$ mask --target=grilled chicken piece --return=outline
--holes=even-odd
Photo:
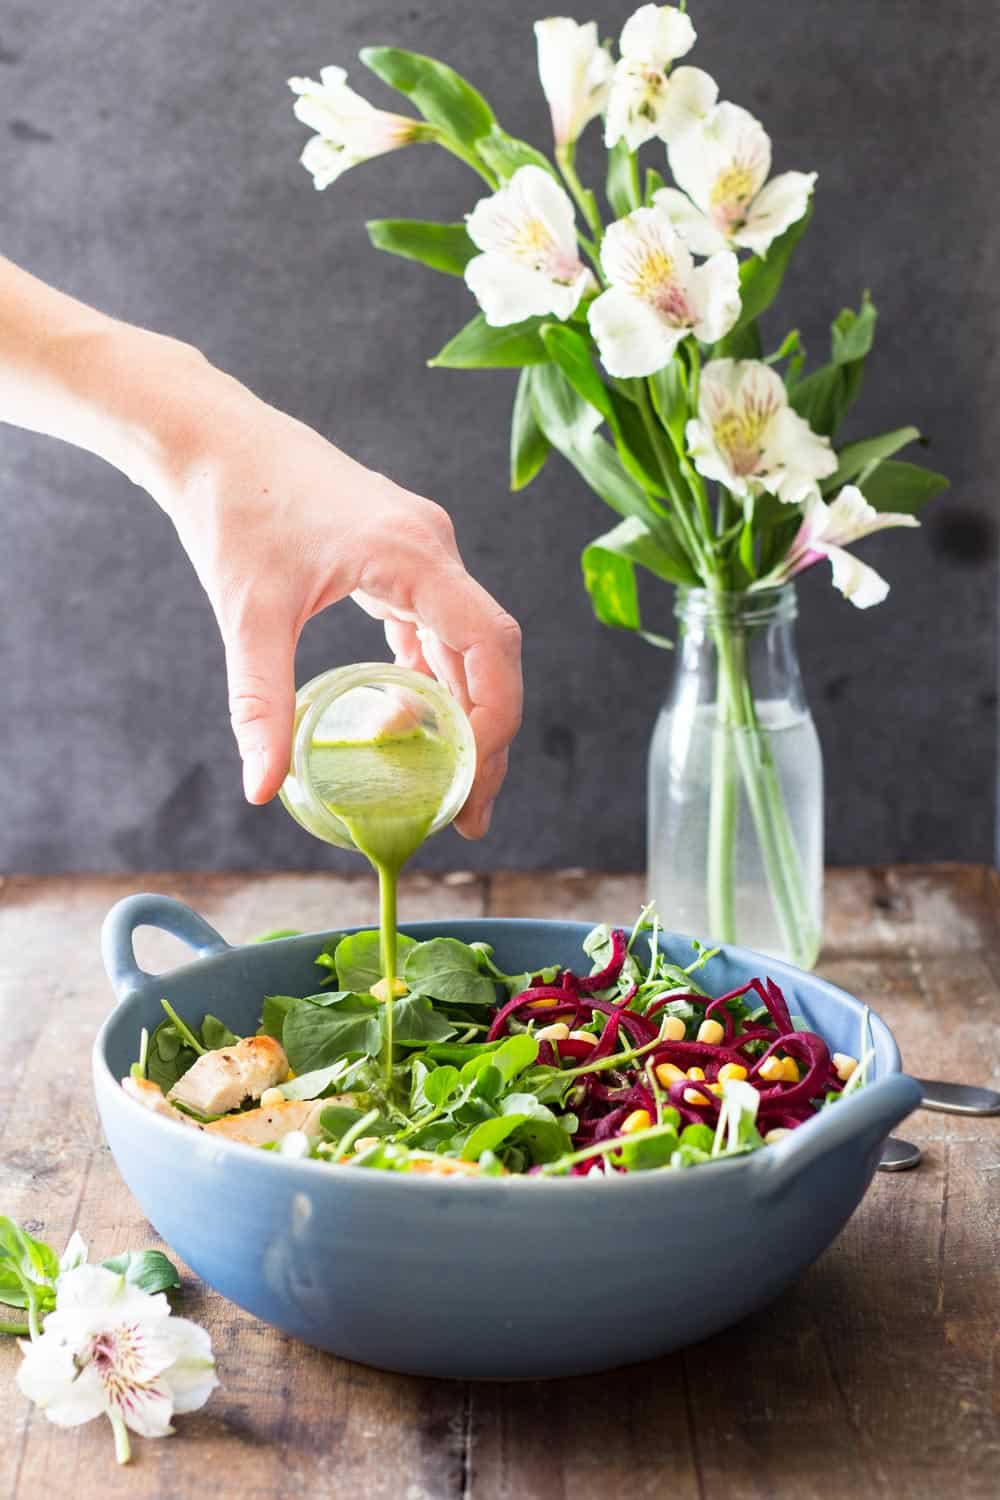
[[[264,1090],[286,1080],[289,1071],[287,1057],[280,1043],[268,1036],[250,1036],[235,1045],[203,1053],[170,1090],[167,1097],[193,1108],[204,1114],[222,1115],[239,1107],[247,1098],[258,1099]]]
[[[186,1125],[201,1128],[191,1117],[174,1108],[162,1092],[158,1084],[150,1080],[126,1076],[121,1082],[123,1090],[132,1098],[151,1111],[165,1117]]]
[[[204,1128],[206,1133],[223,1136],[227,1139],[257,1146],[280,1140],[293,1131],[302,1131],[311,1139],[318,1139],[321,1134],[319,1120],[324,1109],[333,1104],[354,1105],[354,1096],[345,1095],[322,1099],[303,1101],[293,1100],[236,1114],[207,1124]]]

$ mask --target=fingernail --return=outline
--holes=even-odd
[[[491,823],[495,804],[495,800],[491,800],[483,806],[480,816],[480,827],[481,835],[488,833]]]
[[[257,800],[268,769],[268,758],[264,752],[254,751],[247,754],[243,762],[243,779],[244,793],[247,800],[253,803]]]

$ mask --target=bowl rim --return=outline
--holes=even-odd
[[[703,1168],[712,1167],[714,1177],[735,1172],[758,1174],[776,1170],[802,1142],[807,1133],[810,1139],[823,1117],[819,1113],[770,1150],[719,1158],[692,1170],[651,1171],[580,1177],[517,1173],[494,1177],[368,1171],[361,1174],[353,1165],[282,1156],[248,1144],[198,1133],[209,1144],[212,1158],[234,1156],[235,1160],[285,1174],[289,1188],[329,1180],[331,1185],[351,1183],[375,1192],[390,1181],[410,1184],[404,1191],[439,1191],[461,1184],[463,1196],[522,1190],[511,1185],[528,1183],[535,1194],[552,1187],[559,1192],[606,1194],[611,1179],[618,1184],[612,1192],[689,1191],[683,1184],[700,1181]],[[111,1025],[146,996],[149,988],[238,955],[256,953],[265,945],[250,942],[232,945],[149,977],[137,989],[115,1000],[95,1036],[91,1052],[93,1082],[99,1110],[102,1086],[113,1090],[148,1128],[169,1133],[162,1139],[195,1144],[189,1127],[145,1108],[125,1092],[107,1060],[106,1044]],[[737,962],[754,961],[779,980],[797,979],[847,1005],[860,1020],[867,1008],[873,1026],[881,1027],[889,1049],[889,1065],[884,1075],[854,1094],[843,1106],[851,1111],[875,1085],[903,1072],[900,1051],[892,1030],[878,1012],[832,982],[740,945],[718,944],[718,952]],[[485,917],[426,919],[399,924],[399,932],[423,938],[450,934],[441,928],[481,926],[488,931],[521,926],[587,933],[597,924],[577,919],[489,916]],[[334,937],[373,930],[369,924],[354,924],[267,941],[268,949],[319,944]],[[695,942],[689,935],[661,928],[657,941]]]

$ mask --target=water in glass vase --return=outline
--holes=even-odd
[[[681,626],[673,690],[656,723],[649,756],[648,825],[649,892],[666,923],[675,930],[751,947],[808,968],[816,961],[822,928],[823,829],[823,771],[818,737],[801,688],[792,630],[795,600],[790,589],[721,598],[693,590],[679,596],[677,610]]]

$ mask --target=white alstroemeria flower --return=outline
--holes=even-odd
[[[814,432],[806,421],[790,408],[785,384],[774,370],[761,361],[722,359],[709,362],[702,371],[699,389],[698,417],[687,423],[686,434],[688,448],[696,468],[705,477],[722,483],[732,494],[743,497],[766,490],[788,504],[800,504],[819,494],[818,481],[834,473],[838,462],[827,438]]]
[[[685,131],[705,118],[715,105],[719,91],[713,79],[700,69],[685,66],[670,73],[671,64],[690,50],[697,37],[689,17],[674,6],[642,5],[626,22],[619,41],[620,58],[614,69],[607,104],[605,142],[608,149],[623,139],[631,152],[655,136],[667,141],[679,138]]]
[[[784,581],[825,558],[831,562],[834,586],[858,608],[867,608],[882,602],[889,592],[889,585],[875,570],[845,550],[848,545],[882,529],[901,526],[916,527],[920,523],[910,514],[879,512],[869,504],[856,486],[846,485],[829,506],[819,498],[811,502],[806,509],[802,525],[774,581]]]
[[[572,314],[584,293],[596,283],[578,256],[573,204],[567,193],[546,170],[533,165],[521,166],[495,194],[479,201],[467,219],[467,232],[482,253],[468,261],[464,277],[491,326],[505,326],[533,316],[553,315],[564,320]]]
[[[319,82],[303,77],[289,78],[288,83],[296,97],[293,108],[297,118],[318,133],[305,146],[299,160],[312,175],[316,189],[324,189],[351,167],[371,158],[419,140],[433,139],[436,131],[419,120],[378,110],[346,84],[347,73],[343,68],[332,66],[321,69]]]
[[[74,1230],[59,1260],[60,1276],[87,1262],[89,1252],[86,1244],[79,1232]]]
[[[208,1332],[189,1320],[173,1317],[165,1294],[151,1295],[128,1283],[124,1277],[103,1267],[78,1264],[58,1277],[56,1309],[47,1316],[41,1336],[19,1344],[25,1357],[16,1377],[22,1393],[44,1410],[47,1418],[58,1426],[77,1426],[105,1413],[114,1429],[116,1457],[126,1463],[131,1455],[127,1428],[146,1437],[170,1435],[172,1415],[200,1408],[218,1384]]]
[[[538,68],[542,89],[550,109],[554,140],[557,149],[574,143],[588,123],[604,109],[613,66],[611,58],[599,41],[596,22],[579,23],[568,17],[553,17],[535,22],[534,28],[537,44]]]
[[[595,299],[587,314],[604,366],[612,376],[623,378],[649,375],[662,368],[670,359],[680,341],[690,333],[707,342],[714,342],[731,329],[740,311],[738,264],[733,252],[722,252],[696,268],[690,253],[675,232],[667,215],[657,208],[641,208],[609,226],[602,243],[601,262],[612,286]]]
[[[655,202],[664,207],[694,253],[706,256],[731,246],[742,247],[764,257],[774,239],[805,214],[817,174],[791,171],[767,181],[771,166],[771,141],[761,124],[749,112],[736,105],[725,102],[717,105],[703,124],[673,140],[668,149],[671,171],[680,188],[665,188],[657,192]]]

